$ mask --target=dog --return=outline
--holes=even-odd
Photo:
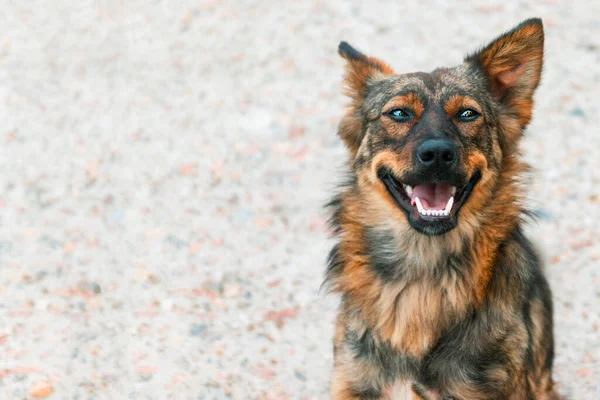
[[[544,31],[541,19],[526,20],[467,57],[461,66],[398,75],[381,60],[363,54],[345,42],[339,44],[339,53],[346,61],[345,89],[351,103],[337,130],[349,152],[349,177],[328,205],[336,243],[329,255],[325,283],[331,292],[342,295],[333,340],[334,364],[331,382],[332,399],[559,399],[552,380],[553,346],[552,295],[534,248],[521,229],[528,216],[523,204],[528,167],[520,158],[518,143],[532,117],[533,97],[541,76],[544,48]]]

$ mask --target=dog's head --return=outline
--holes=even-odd
[[[377,194],[389,216],[425,235],[441,235],[459,226],[461,220],[481,212],[491,200],[505,160],[516,153],[518,140],[531,118],[534,92],[539,83],[542,66],[544,34],[541,19],[530,19],[499,37],[481,50],[467,57],[462,65],[454,68],[441,68],[428,73],[395,74],[387,64],[363,54],[344,42],[339,45],[339,54],[347,60],[346,89],[352,100],[349,112],[340,123],[338,132],[350,151],[352,165],[361,193]]]

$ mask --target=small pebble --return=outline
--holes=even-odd
[[[42,383],[35,385],[29,389],[29,396],[33,397],[34,398],[45,398],[49,396],[53,393],[54,389],[52,384],[48,382],[44,383]]]
[[[297,370],[295,370],[295,377],[301,381],[306,381],[306,376]]]
[[[190,330],[190,335],[193,336],[197,336],[201,335],[203,331],[207,328],[207,325],[205,324],[196,324],[192,326]]]

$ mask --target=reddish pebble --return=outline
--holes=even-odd
[[[156,367],[150,366],[140,366],[136,368],[136,371],[138,374],[147,375],[155,374],[158,370]]]
[[[267,284],[268,287],[275,287],[279,286],[279,285],[281,282],[281,280],[276,280],[272,281],[268,283]]]
[[[180,176],[190,176],[194,174],[196,169],[196,164],[190,163],[184,163],[179,166],[179,172]]]
[[[52,384],[48,382],[44,383],[38,384],[29,389],[29,396],[33,397],[34,398],[45,398],[49,396],[53,393],[54,390]]]
[[[297,313],[297,308],[288,308],[280,311],[271,311],[266,313],[264,317],[265,320],[270,320],[275,322],[278,327],[282,327],[285,319],[295,317]]]

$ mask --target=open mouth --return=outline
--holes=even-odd
[[[479,172],[474,173],[470,180],[465,185],[454,185],[450,183],[438,182],[430,182],[411,185],[401,182],[397,179],[388,171],[381,171],[379,177],[385,185],[387,190],[398,206],[405,210],[409,216],[409,220],[428,223],[432,223],[455,220],[460,208],[468,198],[481,176]]]
[[[409,185],[402,185],[404,192],[410,198],[411,206],[416,207],[418,212],[422,216],[449,217],[454,203],[454,197],[457,190],[456,186],[440,183],[430,183],[426,184],[417,185],[413,187]]]

